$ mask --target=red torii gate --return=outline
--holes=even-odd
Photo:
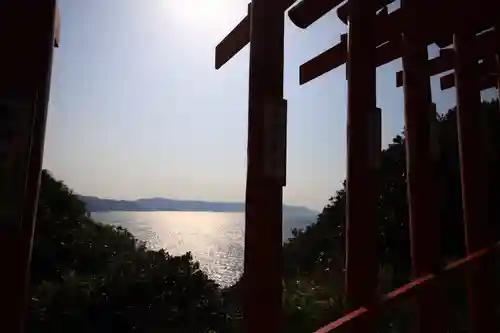
[[[218,69],[250,41],[249,119],[248,124],[248,152],[245,219],[245,246],[243,282],[245,326],[247,332],[282,332],[281,304],[282,304],[282,188],[285,184],[286,144],[286,102],[283,98],[284,11],[292,2],[285,6],[283,1],[254,0],[248,7],[248,15],[216,49],[215,65]]]
[[[325,332],[361,324],[363,330],[374,330],[373,314],[405,297],[418,296],[420,331],[440,331],[443,323],[425,304],[440,300],[439,288],[427,292],[444,273],[461,269],[486,258],[493,247],[485,204],[485,165],[478,134],[482,128],[479,114],[480,88],[490,86],[492,68],[498,85],[500,43],[497,10],[486,0],[475,2],[461,1],[457,4],[446,0],[428,2],[404,0],[401,9],[391,13],[382,8],[391,1],[380,0],[362,4],[362,0],[349,0],[349,7],[340,0],[318,1],[307,0],[297,5],[289,14],[299,26],[306,27],[336,6],[340,19],[349,23],[349,35],[343,37],[341,43],[301,67],[301,82],[305,83],[344,63],[348,62],[348,194],[347,293],[351,306],[358,309],[321,330]],[[59,28],[55,0],[38,1],[30,4],[9,0],[1,3],[0,20],[2,41],[10,48],[3,52],[7,61],[2,62],[0,144],[1,164],[0,201],[0,253],[4,267],[9,267],[12,274],[1,274],[2,298],[5,305],[3,327],[6,332],[22,332],[26,284],[42,157],[54,36]],[[251,40],[249,122],[249,154],[247,182],[245,275],[245,322],[247,331],[281,331],[281,219],[282,187],[285,183],[286,104],[283,98],[283,13],[294,1],[284,0],[280,3],[253,0],[249,16],[217,47],[216,66],[220,67]],[[390,294],[380,297],[376,295],[376,258],[374,254],[374,214],[376,195],[376,155],[379,144],[369,145],[371,139],[379,138],[375,96],[375,67],[403,56],[405,98],[406,138],[409,171],[408,175],[412,237],[412,252],[415,280]],[[455,69],[453,84],[457,86],[462,181],[468,257],[442,268],[436,260],[438,231],[433,203],[424,193],[432,193],[431,119],[427,111],[434,116],[428,78],[443,71],[432,67],[425,48],[430,42],[445,47],[454,41],[454,51],[442,51],[453,58],[436,62]],[[477,332],[494,332],[491,294],[492,274],[485,264],[470,272],[471,327]],[[476,34],[493,27],[493,42],[483,50],[482,34]],[[24,22],[32,20],[36,30],[25,29]],[[445,76],[443,87],[450,86]],[[494,56],[496,68],[489,62]],[[425,8],[431,8],[435,11],[424,13]],[[425,20],[427,27],[418,27]]]
[[[3,268],[0,277],[2,311],[1,332],[24,332],[25,311],[29,277],[29,269],[41,173],[52,63],[53,47],[59,44],[60,21],[56,0],[25,1],[5,0],[0,3],[0,39],[5,47],[2,50],[0,90],[0,260]]]
[[[442,289],[434,282],[448,273],[466,268],[468,273],[470,326],[473,332],[495,332],[493,302],[490,290],[493,285],[493,275],[487,260],[495,245],[487,212],[486,170],[485,157],[478,134],[482,128],[480,109],[480,89],[498,85],[500,75],[500,47],[498,11],[490,0],[468,1],[435,0],[402,0],[401,8],[390,13],[385,6],[394,0],[350,0],[343,4],[341,0],[316,1],[302,0],[288,12],[289,17],[298,27],[305,28],[336,7],[339,18],[349,26],[349,33],[342,36],[340,43],[300,66],[300,83],[304,84],[343,64],[347,64],[348,93],[347,230],[347,249],[346,291],[349,304],[353,312],[317,332],[329,332],[334,330],[375,331],[375,315],[382,309],[408,297],[415,297],[419,332],[443,332],[447,314],[438,313],[433,307],[446,308]],[[276,231],[281,223],[281,188],[275,187],[276,195],[266,193],[266,189],[278,185],[264,175],[266,143],[273,142],[262,129],[268,117],[280,116],[276,108],[265,109],[266,104],[275,105],[282,97],[283,61],[283,13],[296,1],[286,0],[271,2],[253,0],[249,7],[249,14],[216,48],[216,69],[221,67],[250,41],[249,127],[244,287],[244,322],[246,332],[281,332],[281,269],[281,239]],[[399,57],[403,59],[403,72],[398,73],[398,86],[404,86],[408,185],[412,259],[414,278],[412,282],[382,297],[377,296],[377,274],[375,210],[378,196],[376,159],[381,145],[371,143],[380,141],[380,126],[376,114],[376,68]],[[457,85],[458,122],[464,216],[468,257],[444,267],[440,261],[439,224],[434,169],[436,152],[431,129],[437,113],[432,100],[429,77],[455,68],[455,74],[441,78],[443,89]],[[443,49],[439,58],[428,60],[428,44],[436,44]],[[453,43],[454,49],[445,48]],[[480,33],[493,28],[492,32]]]

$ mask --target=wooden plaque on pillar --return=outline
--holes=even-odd
[[[265,115],[265,134],[264,149],[265,153],[264,162],[264,173],[266,177],[274,181],[282,186],[286,186],[286,164],[287,122],[287,100],[282,100],[276,103],[270,103],[266,106]]]

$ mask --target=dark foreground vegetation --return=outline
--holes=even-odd
[[[29,331],[34,332],[194,332],[223,331],[226,320],[218,286],[202,272],[189,254],[176,258],[163,251],[149,251],[126,230],[96,223],[89,218],[83,203],[63,184],[54,180],[48,173],[44,171],[32,262],[31,301],[28,319]]]
[[[44,171],[32,263],[31,294],[28,324],[29,332],[239,332],[241,327],[239,284],[227,290],[222,290],[201,271],[189,254],[176,258],[163,251],[149,251],[126,230],[99,224],[91,220],[82,202],[63,184],[53,179],[48,172]],[[294,237],[284,245],[285,265],[284,298],[285,332],[310,332],[342,315],[345,310],[343,271],[345,259],[345,190],[341,189],[329,201],[315,223],[304,230],[294,230]],[[377,213],[379,235],[380,283],[381,292],[389,291],[408,281],[411,275],[406,184],[404,137],[398,135],[382,155],[380,175],[383,186]],[[442,261],[446,262],[464,255],[464,246],[456,121],[456,112],[452,110],[439,119],[437,132],[440,151],[438,164],[439,205],[444,231],[442,238]],[[500,112],[496,103],[483,103],[482,113],[485,119],[484,143],[489,152],[490,208],[494,206],[500,187],[499,175],[500,131]],[[450,303],[453,307],[450,331],[459,332],[466,326],[465,305],[465,294],[460,280],[452,280],[448,286]],[[409,307],[404,307],[397,313],[389,314],[381,322],[381,332],[405,332],[412,322]]]

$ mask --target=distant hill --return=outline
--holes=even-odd
[[[102,199],[97,197],[87,196],[79,196],[80,199],[86,203],[86,207],[88,211],[93,212],[120,211],[199,211],[222,212],[244,212],[244,203],[234,202],[217,202],[201,201],[179,200],[164,198],[148,198],[133,200],[124,200]],[[319,213],[306,207],[283,205],[283,211],[284,215],[289,215],[309,217],[317,215]]]

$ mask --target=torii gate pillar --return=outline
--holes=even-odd
[[[24,331],[25,309],[29,276],[29,266],[40,180],[52,61],[53,46],[58,44],[58,14],[55,0],[31,1],[7,0],[0,3],[0,40],[5,47],[1,52],[5,58],[0,64],[0,71],[2,75],[0,82],[0,262],[2,266],[0,277],[0,289],[2,308],[2,319],[0,331],[5,332],[19,333]]]
[[[285,164],[286,107],[283,97],[283,71],[284,15],[282,6],[279,1],[253,0],[249,8],[251,30],[250,41],[250,58],[247,179],[246,188],[245,261],[243,284],[244,288],[244,313],[245,331],[249,333],[260,332],[282,332],[282,271],[283,267],[282,250],[282,187],[284,183]]]

